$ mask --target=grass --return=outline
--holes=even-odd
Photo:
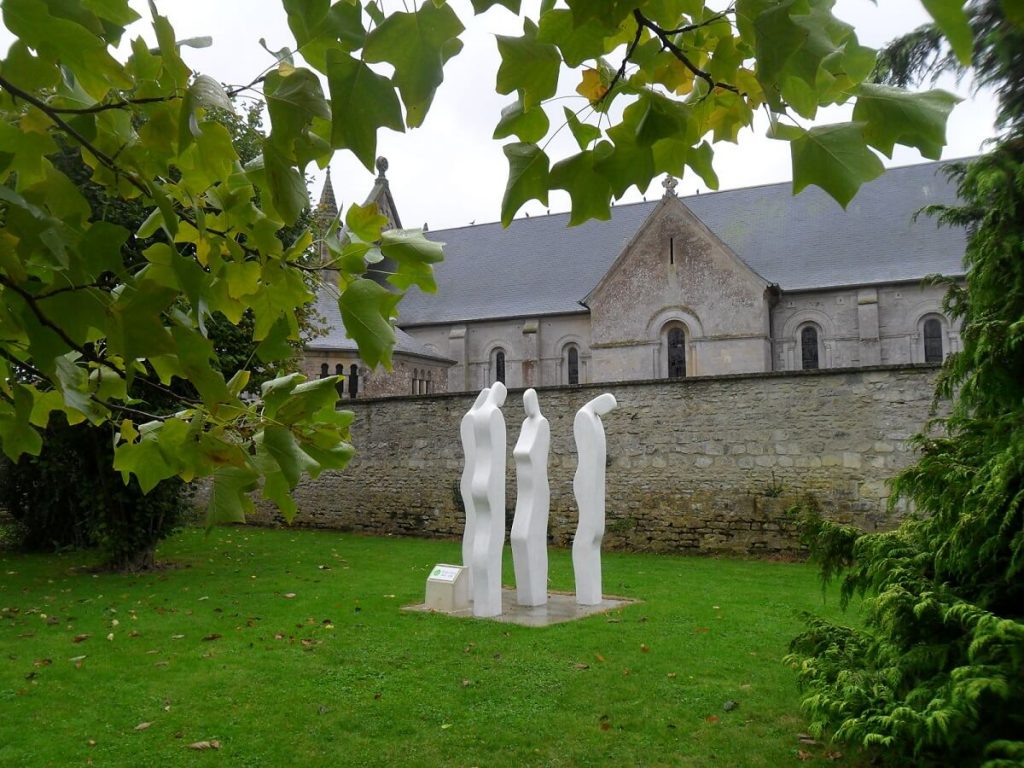
[[[436,562],[458,562],[460,543],[372,538],[325,532],[231,528],[210,533],[188,528],[167,542],[158,555],[179,567],[140,576],[88,572],[88,555],[25,556],[0,553],[0,766],[54,765],[380,766],[769,766],[826,763],[826,747],[799,745],[798,735],[804,728],[793,672],[780,662],[789,639],[800,630],[800,610],[837,615],[834,596],[824,604],[813,566],[796,564],[620,554],[604,555],[604,591],[645,601],[617,612],[541,629],[399,611],[401,605],[422,601],[427,570]],[[552,589],[572,589],[571,561],[565,550],[551,554]],[[187,744],[217,739],[219,750],[192,751]],[[505,551],[505,583],[512,582],[510,553]],[[738,709],[723,711],[726,700],[738,702]]]

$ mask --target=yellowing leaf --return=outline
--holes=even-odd
[[[592,104],[598,102],[604,97],[608,90],[607,86],[604,83],[600,71],[592,68],[587,68],[583,73],[580,84],[576,87],[576,92],[589,100]]]

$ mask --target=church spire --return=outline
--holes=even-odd
[[[319,203],[316,212],[316,217],[321,224],[326,227],[338,216],[338,209],[331,179],[330,167],[328,167]]]

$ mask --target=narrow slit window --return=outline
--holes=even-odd
[[[320,378],[326,378],[329,374],[329,365],[326,363],[322,363],[320,369]]]
[[[504,384],[506,380],[505,364],[506,360],[505,352],[502,350],[498,350],[495,356],[495,380]]]
[[[685,335],[682,328],[675,327],[669,330],[667,336],[668,377],[673,379],[686,377],[686,364]]]
[[[574,346],[570,346],[567,352],[567,379],[569,385],[575,385],[579,384],[579,356],[578,349]]]
[[[349,395],[351,399],[356,399],[358,394],[359,386],[359,379],[358,366],[355,364],[351,364],[349,371]]]

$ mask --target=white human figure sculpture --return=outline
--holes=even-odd
[[[572,553],[576,590],[576,603],[582,605],[596,605],[602,602],[602,584],[600,548],[605,528],[605,481],[606,439],[600,416],[613,410],[617,405],[613,394],[605,393],[586,403],[578,412],[574,420],[574,435],[578,457],[578,467],[574,477],[573,488],[579,509],[579,521],[572,548]]]
[[[486,401],[490,392],[490,388],[483,388],[469,410],[464,416],[460,425],[460,433],[464,456],[464,467],[460,482],[460,490],[465,513],[465,524],[462,548],[462,561],[467,570],[466,575],[468,579],[467,585],[471,596],[472,592],[472,548],[476,519],[475,508],[472,495],[472,476],[478,457],[475,445],[473,422],[473,415]]]
[[[550,428],[548,420],[541,413],[536,392],[532,387],[523,394],[523,402],[527,418],[523,421],[520,435],[513,452],[516,464],[517,488],[516,508],[510,536],[512,549],[517,591],[517,602],[524,606],[546,605],[548,565],[547,544],[547,529],[550,503],[547,464],[550,441]]]
[[[480,618],[501,615],[501,567],[505,528],[506,431],[502,408],[508,391],[501,382],[495,382],[480,407],[471,412],[476,455],[471,483],[471,493],[475,514],[471,559],[473,614]]]

